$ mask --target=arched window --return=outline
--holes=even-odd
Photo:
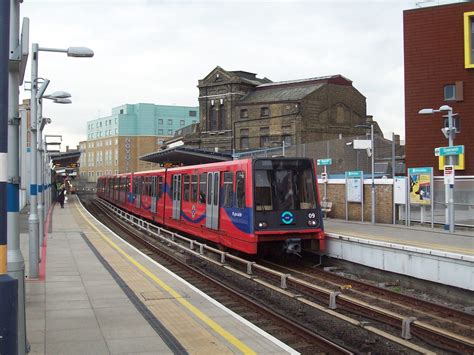
[[[211,105],[209,111],[209,131],[215,131],[218,129],[217,124],[217,120],[216,109],[214,105]]]

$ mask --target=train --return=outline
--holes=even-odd
[[[322,252],[325,248],[325,238],[318,186],[315,160],[306,158],[259,158],[236,160],[198,165],[175,167],[150,171],[126,173],[99,177],[97,183],[97,196],[131,213],[170,229],[213,242],[222,250],[233,250],[253,255],[277,252],[299,254],[303,251]]]

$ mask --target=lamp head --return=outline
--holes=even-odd
[[[440,111],[452,111],[452,108],[448,105],[444,105],[440,107],[439,110]]]
[[[60,104],[70,104],[73,102],[68,98],[56,98],[58,99],[54,99],[53,102]]]
[[[86,47],[69,47],[67,50],[67,55],[70,57],[92,57],[94,56],[94,52],[90,49]]]
[[[423,115],[432,114],[436,111],[431,108],[425,108],[427,109],[422,109],[417,113]]]
[[[71,96],[71,94],[67,92],[63,91],[56,91],[51,94],[47,95],[44,95],[45,98],[53,99],[61,99],[70,98]]]

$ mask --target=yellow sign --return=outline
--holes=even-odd
[[[425,174],[422,173],[418,174],[410,174],[410,203],[414,204],[431,205],[431,174]]]

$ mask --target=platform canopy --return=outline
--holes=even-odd
[[[151,153],[140,157],[139,160],[160,164],[169,164],[174,166],[179,165],[195,165],[219,162],[233,160],[232,155],[224,153],[206,151],[198,149],[181,146],[178,146]]]

